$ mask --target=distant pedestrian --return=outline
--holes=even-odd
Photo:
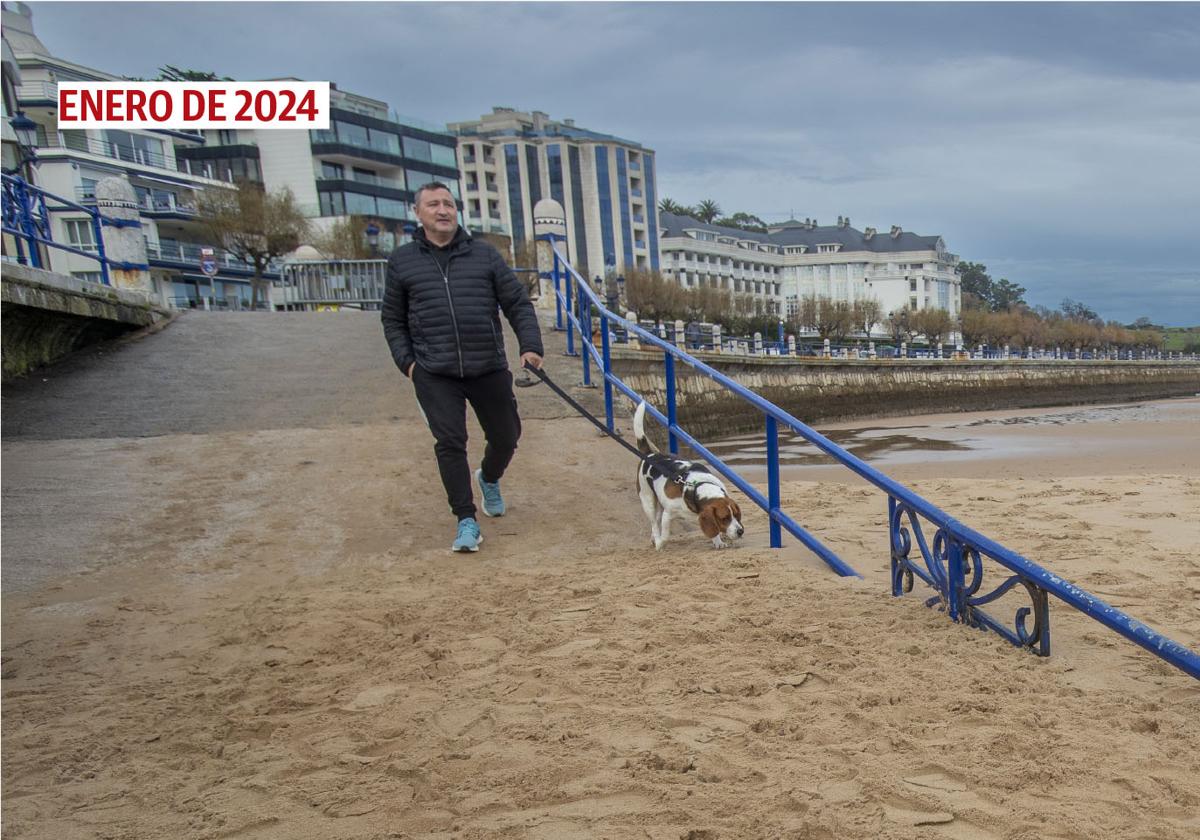
[[[459,518],[452,551],[477,551],[482,538],[476,516],[467,445],[466,405],[470,402],[487,440],[482,463],[473,473],[482,495],[483,513],[500,517],[507,511],[498,486],[517,447],[521,425],[506,356],[499,314],[502,310],[518,338],[521,362],[540,369],[544,352],[537,317],[525,287],[491,244],[474,238],[457,224],[458,202],[445,185],[434,181],[417,190],[415,208],[420,225],[411,242],[394,250],[389,259],[382,313],[383,330],[396,365],[412,380],[418,400],[435,439],[435,456],[451,510]]]

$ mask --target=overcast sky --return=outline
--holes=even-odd
[[[438,123],[476,118],[497,105],[540,111],[640,143],[658,153],[658,194],[688,205],[712,197],[725,212],[748,211],[770,221],[810,216],[828,224],[847,214],[855,225],[942,235],[951,251],[1027,288],[1026,301],[1055,308],[1067,297],[1086,303],[1105,318],[1127,322],[1144,315],[1166,325],[1200,325],[1200,4],[700,3],[623,4],[277,3],[35,3],[34,29],[53,54],[112,73],[152,78],[165,63],[245,80],[284,76],[334,81],[340,88],[385,100],[398,112]]]

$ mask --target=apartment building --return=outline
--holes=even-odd
[[[57,86],[60,81],[115,80],[121,78],[53,55],[37,37],[29,7],[21,3],[3,3],[4,38],[20,71],[20,83],[15,89],[16,107],[37,124],[37,163],[33,179],[39,187],[85,207],[95,203],[95,184],[106,177],[119,177],[129,182],[136,196],[154,293],[167,304],[194,297],[203,285],[202,296],[248,300],[253,268],[218,250],[218,275],[212,283],[199,269],[200,249],[207,246],[197,215],[197,197],[206,189],[233,189],[233,173],[206,162],[188,160],[186,150],[204,145],[200,133],[158,130],[57,130]],[[65,208],[50,212],[52,239],[94,253],[97,247],[88,214]],[[99,281],[98,262],[86,257],[51,248],[47,250],[50,270],[88,280]]]
[[[849,217],[838,217],[836,225],[820,225],[815,219],[793,220],[769,227],[765,234],[703,223],[690,217],[661,212],[663,274],[689,288],[708,285],[761,298],[768,311],[788,317],[795,315],[802,297],[814,296],[850,301],[875,298],[885,313],[901,309],[942,308],[956,318],[961,309],[961,284],[955,269],[959,257],[947,251],[941,236],[921,236],[894,226],[885,235],[870,226],[861,232],[851,226]]]
[[[659,270],[660,261],[654,152],[638,143],[576,126],[573,119],[552,120],[542,111],[527,113],[498,106],[478,120],[452,123],[447,128],[458,137],[458,164],[462,177],[465,224],[472,231],[499,233],[511,237],[518,252],[533,238],[533,209],[540,199],[551,198],[563,205],[567,222],[568,252],[573,264],[590,275],[601,274],[610,262],[619,271],[635,268]]]
[[[359,216],[379,229],[378,248],[382,256],[406,240],[414,216],[412,208],[417,188],[431,181],[445,182],[457,199],[461,197],[455,139],[443,127],[399,114],[382,101],[331,87],[331,122],[329,130],[205,130],[204,145],[181,152],[186,160],[215,165],[261,183],[270,191],[288,188],[296,198],[297,203],[318,229],[327,229],[340,220]]]

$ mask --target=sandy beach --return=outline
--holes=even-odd
[[[4,442],[4,551],[71,551],[71,574],[11,577],[3,610],[3,833],[10,838],[954,838],[1194,838],[1200,831],[1200,683],[1090,620],[1052,601],[1053,656],[1042,660],[924,606],[925,589],[899,599],[889,596],[885,497],[866,485],[816,472],[788,473],[784,507],[864,576],[841,580],[793,540],[771,551],[762,512],[748,509],[745,544],[718,553],[692,528],[655,553],[632,484],[633,462],[581,420],[566,418],[545,394],[521,392],[527,432],[505,487],[511,515],[485,522],[482,552],[455,556],[427,430],[416,421],[411,395],[397,387],[384,420],[327,427]],[[1200,645],[1200,474],[1191,420],[1161,421],[1156,435],[1131,418],[1077,435],[1111,438],[1073,451],[882,466],[954,516],[1195,649]],[[68,536],[35,510],[65,486],[114,516],[88,519],[86,503]],[[911,430],[918,420],[871,422]],[[1033,431],[1069,435],[1071,423]],[[957,425],[990,418],[955,415]]]

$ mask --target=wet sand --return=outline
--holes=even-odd
[[[1010,475],[1032,478],[1090,475],[1102,464],[1105,475],[1119,475],[1179,471],[1191,474],[1200,473],[1200,397],[1127,404],[931,415],[820,425],[817,430],[854,455],[901,481],[928,475],[965,478]],[[803,439],[788,432],[779,443],[785,479],[856,482],[860,479]],[[714,444],[712,450],[730,463],[762,475],[765,446],[761,436],[747,435]]]

